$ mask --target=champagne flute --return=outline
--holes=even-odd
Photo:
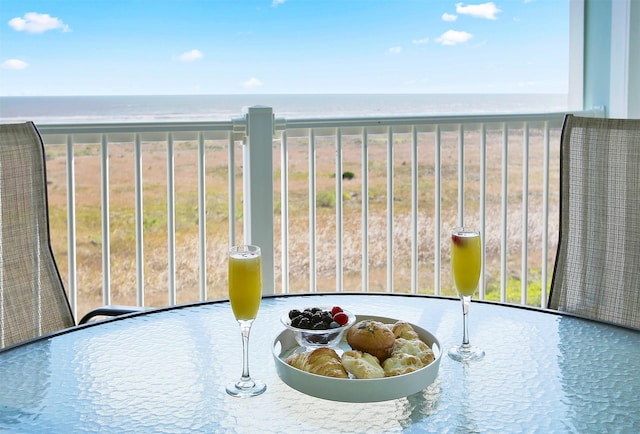
[[[463,339],[461,345],[452,347],[448,353],[451,358],[457,361],[463,362],[483,359],[485,352],[481,349],[470,345],[468,333],[468,313],[472,296],[478,285],[481,268],[481,243],[479,230],[466,227],[457,227],[452,230],[451,241],[451,262],[452,272],[457,291],[462,302],[463,316]]]
[[[258,395],[266,391],[266,385],[259,380],[252,379],[249,372],[248,347],[250,330],[253,322],[257,315],[261,301],[262,291],[261,260],[261,252],[259,247],[248,245],[232,246],[229,250],[228,264],[229,296],[232,309],[235,317],[239,324],[242,337],[243,359],[243,366],[241,378],[227,385],[225,390],[232,396],[244,398]]]

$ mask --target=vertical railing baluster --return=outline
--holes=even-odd
[[[142,160],[142,149],[140,133],[136,133],[134,145],[134,162],[135,216],[136,256],[136,297],[138,306],[144,306],[144,283],[145,279],[144,270],[144,238],[143,197]]]
[[[369,292],[369,235],[369,193],[368,189],[369,175],[368,167],[369,163],[368,154],[368,134],[367,129],[365,126],[362,131],[362,195],[362,228],[361,232],[362,246],[362,292]]]
[[[386,292],[393,292],[394,284],[393,286],[394,263],[393,259],[394,231],[394,220],[393,222],[394,210],[393,204],[394,198],[394,184],[393,180],[394,176],[394,159],[393,136],[393,132],[391,127],[387,127],[387,132],[387,277]]]
[[[342,138],[341,129],[337,127],[336,134],[336,292],[343,292],[343,237],[344,233],[343,228],[343,204],[342,171]]]
[[[458,207],[457,216],[458,222],[458,226],[464,226],[465,222],[464,208],[465,196],[464,180],[465,176],[464,146],[464,133],[463,124],[458,125],[458,195],[457,199]]]
[[[110,277],[110,231],[109,176],[109,158],[107,133],[101,134],[101,192],[102,214],[101,218],[102,224],[102,263],[103,273],[102,280],[103,304],[107,305],[111,304]]]
[[[418,291],[418,269],[419,265],[418,256],[418,171],[419,166],[418,161],[418,135],[416,125],[413,125],[411,129],[411,293],[416,294]]]
[[[316,199],[316,152],[315,133],[313,129],[310,129],[309,134],[309,221],[309,292],[317,292],[316,283]]]
[[[198,132],[198,158],[197,162],[198,170],[198,246],[199,280],[199,298],[202,301],[207,299],[207,253],[206,249],[207,243],[206,230],[207,224],[206,215],[206,169],[205,146],[204,136],[202,132]]]
[[[67,192],[67,234],[68,264],[68,278],[67,287],[71,308],[76,320],[78,319],[77,302],[78,304],[77,271],[76,236],[76,217],[75,194],[75,166],[74,143],[73,135],[69,134],[66,141],[66,170]]]
[[[176,305],[176,268],[175,247],[176,243],[175,230],[175,170],[174,147],[173,133],[168,133],[167,142],[167,225],[168,247],[168,305]]]
[[[529,197],[528,193],[529,183],[529,124],[524,121],[523,130],[523,134],[522,165],[523,169],[522,180],[522,215],[521,260],[521,304],[525,305],[527,300],[528,290],[528,212],[529,204],[528,206]]]
[[[548,240],[549,218],[549,198],[550,152],[549,125],[548,121],[544,121],[543,154],[543,222],[542,245],[542,259],[541,282],[541,302],[540,307],[545,308],[547,305],[548,289],[547,285],[548,279]]]
[[[434,132],[435,138],[435,186],[434,221],[435,219],[434,228],[434,295],[440,295],[441,291],[441,233],[441,147],[441,132],[440,125],[436,123]]]
[[[481,245],[482,258],[481,265],[481,273],[478,290],[479,294],[479,299],[485,299],[486,293],[486,217],[487,175],[487,161],[486,128],[486,124],[483,122],[480,126],[480,217]]]
[[[501,189],[501,234],[500,238],[501,242],[500,257],[500,302],[505,302],[506,298],[507,276],[507,249],[508,245],[507,241],[508,216],[507,212],[508,202],[508,125],[503,122],[502,129],[502,173],[501,180],[502,184]]]
[[[285,294],[289,293],[289,222],[288,218],[289,208],[288,194],[289,188],[289,164],[287,132],[283,130],[281,141],[281,245],[281,278],[282,284],[281,292]]]
[[[229,246],[236,244],[236,196],[235,173],[235,143],[233,133],[230,131],[228,139],[228,186],[229,198],[228,207],[229,217],[228,221],[229,229]]]

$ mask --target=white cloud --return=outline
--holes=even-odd
[[[194,49],[191,50],[183,53],[178,57],[178,60],[186,62],[195,61],[203,58],[203,54],[200,50]]]
[[[415,39],[411,42],[415,45],[421,45],[426,44],[429,42],[429,38],[425,38],[427,37],[420,39]]]
[[[53,17],[47,14],[41,14],[34,12],[30,12],[25,14],[23,18],[17,17],[11,19],[8,23],[10,27],[17,31],[24,31],[30,33],[42,33],[51,30],[59,29],[65,32],[71,31],[70,30],[69,26],[63,23],[59,18]]]
[[[8,59],[1,63],[2,70],[3,69],[16,70],[20,70],[25,69],[29,66],[28,63],[18,59]]]
[[[285,3],[286,0],[273,0],[272,3],[272,7],[276,7],[281,4]]]
[[[445,13],[443,13],[442,18],[442,20],[448,22],[452,22],[457,20],[457,15]]]
[[[484,18],[493,20],[497,19],[496,14],[502,11],[492,2],[487,3],[463,6],[463,3],[456,3],[456,12],[459,14],[464,14],[479,18]]]
[[[391,54],[400,54],[402,51],[403,50],[402,47],[398,46],[393,47],[389,48],[388,52]]]
[[[451,46],[466,42],[471,39],[473,35],[467,32],[461,31],[449,30],[436,39],[437,42],[443,45]]]
[[[260,80],[254,77],[252,77],[243,83],[243,87],[250,89],[258,87],[260,87],[264,84]]]

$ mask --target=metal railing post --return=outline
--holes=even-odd
[[[243,187],[244,193],[243,202],[244,210],[243,214],[245,243],[259,246],[262,252],[263,294],[273,294],[275,290],[274,267],[274,234],[273,163],[273,150],[274,122],[273,111],[272,107],[255,106],[248,109],[247,120],[247,135],[248,139],[243,151]]]

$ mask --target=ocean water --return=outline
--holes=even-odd
[[[288,94],[275,95],[190,95],[168,96],[66,96],[28,97],[0,97],[0,123],[22,122],[30,120],[40,124],[72,123],[192,121],[226,121],[241,116],[247,107],[258,105],[273,107],[275,116],[287,118],[355,117],[366,116],[491,114],[556,112],[567,111],[567,95],[556,94]]]

